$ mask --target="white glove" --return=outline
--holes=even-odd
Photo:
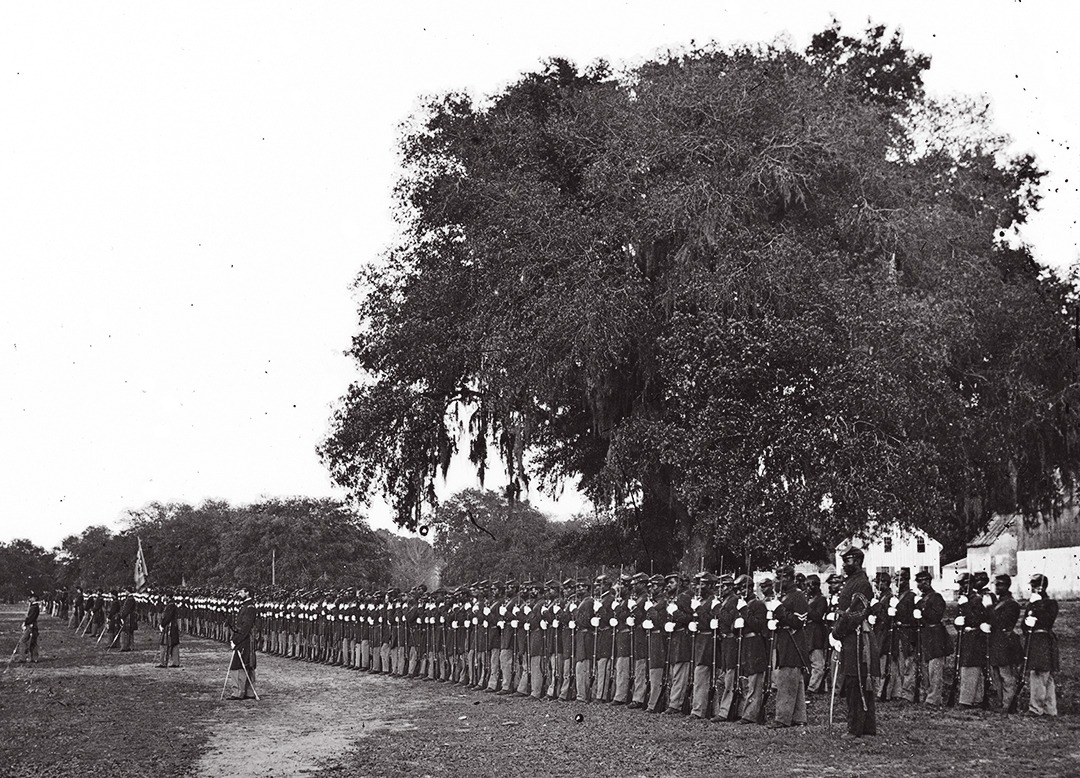
[[[747,601],[740,597],[737,602],[737,609],[741,610],[747,606]]]
[[[500,606],[499,611],[499,615],[505,616],[507,612],[507,610],[506,606]]]
[[[889,601],[889,608],[896,608],[899,603],[899,598],[895,596],[892,596]]]
[[[1033,615],[1028,615],[1024,620],[1025,625],[1030,628],[1034,628],[1037,622],[1037,618]]]
[[[669,615],[675,613],[678,609],[677,603],[669,603],[666,607],[666,611]]]
[[[511,628],[516,629],[517,629],[519,625],[519,621],[516,619],[512,619],[510,623],[511,624]]]
[[[459,625],[459,623],[456,619],[451,622],[451,626],[453,629],[457,629]]]
[[[993,597],[989,594],[984,594],[982,598],[982,603],[984,607],[990,607],[994,604]]]
[[[525,631],[528,632],[531,628],[531,624],[527,621],[523,626]]]
[[[670,633],[674,632],[675,624],[672,622],[667,622],[664,626],[664,631]]]
[[[877,616],[872,614],[868,616],[868,620],[869,624],[873,625],[876,624],[877,620]]]
[[[767,622],[767,628],[771,631],[775,631],[778,627],[778,622],[770,618]]]
[[[633,610],[636,606],[636,601],[633,597],[628,600],[628,605],[629,609]]]
[[[890,616],[895,617],[896,615],[896,608],[894,607],[889,607],[887,610],[887,614]]]
[[[485,606],[483,610],[483,613],[485,616],[490,615],[491,611],[491,607]]]
[[[719,626],[718,621],[717,619],[711,619],[710,624],[710,629],[715,630],[717,630]]]
[[[776,609],[780,604],[779,600],[771,600],[766,602],[766,607],[768,612],[771,613],[776,610]]]
[[[739,617],[734,620],[733,624],[733,628],[738,629],[745,627],[745,620],[741,617]]]
[[[696,633],[698,631],[698,627],[697,622],[689,622],[687,626],[689,631],[692,633]]]
[[[644,619],[642,623],[643,629],[650,630],[654,628],[654,625],[652,621],[648,619]]]
[[[836,620],[837,616],[837,614],[833,612],[830,612],[826,614],[826,620],[831,622]]]
[[[962,605],[967,603],[969,598],[965,595],[960,595],[957,601],[958,605]]]
[[[598,616],[593,616],[590,620],[590,625],[595,628],[598,628],[600,624],[600,620]]]
[[[833,649],[838,651],[842,650],[842,642],[838,639],[831,635],[830,634],[829,640],[830,644],[833,648]]]
[[[619,623],[617,618],[613,617],[609,619],[609,626],[613,627],[617,627]]]
[[[560,625],[560,620],[555,618],[552,622],[552,626],[558,628]]]
[[[632,616],[628,616],[626,620],[626,624],[631,627],[635,626],[636,622],[636,618]]]
[[[472,620],[472,623],[474,626],[478,625],[478,620],[475,616]]]
[[[540,626],[542,630],[544,630],[548,629],[548,623],[545,619],[540,621]]]
[[[1038,601],[1042,599],[1042,595],[1037,592],[1032,592],[1029,598],[1029,602],[1034,602]]]
[[[500,620],[496,622],[498,627],[498,628],[502,629],[505,625],[505,621],[504,620]]]
[[[699,606],[701,604],[701,600],[697,597],[693,597],[691,601],[691,608],[696,610]]]
[[[576,627],[576,623],[574,620],[570,620],[568,623],[569,628],[571,629],[575,629]]]
[[[523,609],[525,614],[527,615],[531,614],[532,610],[531,606],[526,605]]]
[[[556,614],[562,610],[562,606],[558,604],[554,604],[553,610]]]
[[[922,618],[922,614],[921,610],[916,608],[913,612],[913,617],[917,620],[921,620]]]
[[[962,615],[958,615],[954,620],[954,625],[958,627],[963,627],[965,624],[965,617]]]
[[[417,625],[421,625],[423,623],[422,619],[418,617],[419,618],[416,618],[415,622]]]
[[[988,622],[984,622],[980,624],[979,629],[984,633],[989,634],[991,631],[991,626]]]
[[[482,625],[485,629],[489,627],[489,623],[487,619],[483,620]]]
[[[646,610],[651,609],[655,603],[654,603],[650,600],[646,600],[644,606]]]

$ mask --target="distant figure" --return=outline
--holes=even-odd
[[[137,629],[138,617],[135,600],[130,588],[125,587],[120,610],[120,652],[132,652],[134,631]]]
[[[38,658],[38,631],[37,620],[40,613],[40,606],[34,593],[32,591],[28,599],[28,611],[23,623],[23,633],[17,646],[17,651],[21,654],[20,661],[36,663]]]
[[[161,648],[159,662],[156,666],[160,668],[180,666],[179,655],[180,633],[178,619],[178,609],[175,594],[166,595],[167,601],[162,612],[159,627],[161,634],[160,644]]]
[[[253,698],[256,666],[256,655],[254,650],[253,635],[256,613],[249,586],[240,586],[237,595],[241,599],[239,609],[234,618],[230,641],[230,645],[233,650],[230,668],[233,678],[235,693],[227,698],[233,700]]]

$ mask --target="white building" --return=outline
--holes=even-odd
[[[864,536],[845,540],[836,547],[835,563],[838,569],[842,569],[841,554],[854,545],[864,551],[864,567],[871,581],[879,571],[894,574],[901,568],[910,568],[913,587],[914,575],[921,570],[929,570],[934,577],[935,587],[941,576],[941,554],[942,544],[919,530],[905,530],[896,525],[869,528]]]

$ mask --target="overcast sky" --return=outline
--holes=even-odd
[[[1079,89],[1078,5],[1057,1],[724,3],[592,2],[204,3],[7,3],[0,12],[0,434],[0,542],[25,537],[47,548],[95,523],[116,527],[126,510],[154,501],[255,500],[264,495],[337,495],[314,450],[326,434],[333,405],[355,374],[343,352],[357,326],[350,284],[359,268],[393,241],[390,192],[395,181],[397,128],[426,95],[461,89],[487,95],[551,56],[632,64],[662,49],[703,41],[771,41],[782,35],[800,49],[836,15],[850,34],[864,29],[867,18],[903,29],[908,44],[934,58],[927,82],[930,92],[989,94],[999,128],[1051,170],[1042,211],[1025,233],[1042,262],[1061,268],[1077,258]],[[447,491],[473,484],[459,468]],[[563,516],[581,505],[566,499],[552,509]],[[376,526],[388,526],[383,509],[373,517]]]

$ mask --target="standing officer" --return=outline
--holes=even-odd
[[[238,588],[237,596],[241,603],[234,618],[230,638],[230,646],[232,653],[230,668],[233,677],[235,692],[227,699],[236,700],[252,698],[255,693],[254,689],[256,666],[256,655],[253,642],[253,632],[256,614],[251,588],[245,584]]]
[[[179,667],[179,655],[180,633],[178,621],[178,609],[175,595],[168,591],[165,595],[166,603],[162,612],[159,627],[161,633],[160,642],[161,648],[159,662],[156,666],[160,668],[170,667]]]
[[[868,619],[872,594],[871,585],[862,566],[864,557],[863,550],[852,546],[841,555],[845,577],[837,605],[837,618],[831,634],[841,643],[840,666],[847,705],[848,729],[845,736],[858,738],[867,735],[876,735],[875,692],[872,678],[880,673],[876,649],[870,637]]]
[[[809,693],[822,693],[825,689],[825,660],[827,644],[827,630],[825,624],[825,616],[829,608],[827,599],[822,593],[820,587],[820,577],[814,573],[805,577],[805,592],[808,602],[808,621],[807,625],[810,669]]]

